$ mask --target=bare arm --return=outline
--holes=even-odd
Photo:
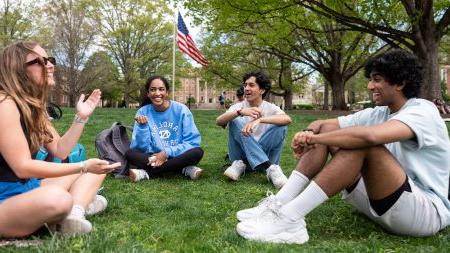
[[[20,113],[15,103],[10,99],[6,99],[0,103],[0,115],[2,115],[2,120],[0,120],[0,144],[0,153],[17,176],[21,178],[29,178],[33,177],[40,178],[57,177],[72,174],[80,173],[83,167],[86,166],[87,171],[95,173],[107,173],[119,165],[114,164],[109,166],[107,161],[96,159],[90,159],[84,163],[62,163],[62,164],[33,160],[29,149],[27,141],[20,122]]]
[[[235,111],[227,112],[223,114],[216,119],[216,124],[220,126],[225,127],[228,123],[234,119],[239,116],[248,116],[253,118],[256,119],[260,118],[262,115],[262,113],[260,109],[256,107],[250,107],[248,108],[244,108],[237,111]]]
[[[220,116],[216,118],[216,123],[218,126],[225,127],[228,123],[234,119],[239,116],[236,111],[229,111],[231,112],[226,112],[221,115]]]
[[[358,126],[339,129],[338,130],[324,133],[316,134],[312,132],[304,132],[299,136],[295,135],[300,144],[306,145],[321,144],[338,147],[346,149],[351,149],[368,147],[383,144],[404,140],[410,139],[415,136],[413,131],[405,124],[400,121],[395,120],[391,120],[381,124],[370,126]]]
[[[59,158],[64,159],[66,158],[78,141],[82,133],[85,124],[79,121],[74,121],[71,126],[63,136],[61,137],[52,126],[53,141],[45,145],[45,146],[50,153]],[[77,104],[77,113],[79,118],[83,121],[87,121],[89,117],[95,109],[101,97],[101,93],[99,89],[94,90],[86,101],[84,101],[84,95],[81,96]]]
[[[273,115],[259,118],[260,123],[270,124],[279,125],[287,125],[291,123],[292,121],[290,117],[286,114],[281,114],[279,115]]]

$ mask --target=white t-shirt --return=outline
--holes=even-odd
[[[270,116],[275,115],[283,115],[286,113],[285,112],[275,105],[264,100],[258,108],[262,111],[262,117]],[[272,124],[266,124],[262,123],[255,127],[255,128],[253,132],[253,137],[254,137],[257,142],[267,130],[270,126]],[[227,111],[228,112],[234,112],[240,109],[253,107],[245,100],[232,105]],[[242,117],[244,118],[245,124],[254,120],[254,118],[247,116]]]
[[[398,120],[410,127],[415,134],[415,139],[385,144],[386,147],[400,163],[408,176],[420,188],[428,195],[436,207],[440,216],[442,229],[450,224],[450,202],[448,198],[450,166],[450,143],[447,128],[436,107],[433,103],[423,99],[411,98],[405,104],[398,112],[391,114],[388,106],[381,106],[363,110],[351,115],[339,117],[338,120],[341,128],[356,126],[367,126],[380,124],[389,120]]]

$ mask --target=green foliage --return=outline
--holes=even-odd
[[[164,1],[124,0],[97,0],[84,2],[89,6],[88,15],[94,20],[100,37],[101,45],[112,57],[113,61],[118,66],[123,78],[122,82],[125,102],[138,101],[140,88],[148,76],[156,74],[163,75],[169,74],[171,60],[172,36],[173,26],[165,17],[166,13],[171,13]]]
[[[441,89],[442,97],[445,102],[445,103],[449,103],[450,101],[450,96],[448,92],[447,85],[443,79],[440,84],[441,85]]]
[[[205,154],[199,165],[205,170],[204,176],[197,181],[188,180],[180,175],[175,175],[134,183],[124,180],[106,179],[102,193],[110,201],[105,213],[88,218],[94,225],[94,231],[88,235],[70,238],[42,236],[43,245],[37,248],[2,248],[2,251],[17,252],[391,252],[447,252],[450,247],[450,228],[430,237],[419,238],[391,235],[355,211],[338,196],[332,198],[308,215],[307,220],[310,241],[303,245],[271,244],[247,241],[236,234],[235,229],[237,222],[235,215],[236,211],[254,206],[265,195],[267,190],[275,191],[263,173],[247,173],[239,182],[230,182],[223,177],[224,157],[227,151],[227,131],[214,125],[214,121],[221,111],[197,111],[193,110],[196,124],[202,136],[202,144]],[[115,120],[131,125],[136,110],[122,109],[98,108],[87,124],[80,143],[85,144],[89,158],[95,156],[94,139],[97,133],[111,125]],[[307,127],[310,122],[319,118],[329,118],[334,116],[328,115],[305,115],[297,111],[289,112],[293,121],[289,128],[281,159],[281,167],[288,176],[296,164],[288,144],[297,130]],[[65,108],[63,119],[55,122],[60,133],[69,128],[74,110]]]
[[[302,77],[306,73],[313,70],[322,74],[334,91],[333,102],[334,108],[345,109],[344,92],[345,82],[357,72],[364,64],[367,58],[381,46],[375,37],[359,32],[352,31],[323,16],[304,8],[299,4],[288,1],[268,1],[264,0],[250,1],[199,1],[187,1],[187,6],[195,12],[197,17],[201,16],[204,21],[211,29],[211,36],[212,40],[207,48],[211,48],[211,57],[216,57],[215,62],[219,64],[213,73],[221,77],[235,74],[241,70],[245,64],[258,66],[271,72],[276,85],[273,94],[283,95],[282,91],[292,91],[298,77]],[[357,8],[356,4],[346,3],[347,8]],[[343,8],[343,3],[337,5]],[[217,50],[223,53],[216,54]],[[221,66],[227,64],[232,66]]]
[[[27,39],[31,37],[36,34],[33,29],[32,20],[28,17],[31,17],[33,12],[30,8],[33,5],[26,4],[22,1],[18,0],[15,1],[11,0],[4,0],[0,5],[0,48],[3,48],[8,45],[18,40],[22,40]]]
[[[295,106],[294,104],[292,109],[299,110],[311,110],[315,109],[314,106],[315,105],[309,104],[296,104]]]
[[[91,90],[98,87],[102,92],[102,99],[108,101],[108,105],[112,105],[113,102],[121,101],[123,92],[120,82],[119,72],[116,65],[113,62],[110,56],[106,52],[102,51],[99,51],[92,54],[86,63],[82,73],[88,84],[86,93]]]
[[[188,97],[186,104],[195,105],[196,101],[195,97]]]

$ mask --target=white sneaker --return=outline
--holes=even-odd
[[[199,178],[202,175],[203,171],[201,168],[194,166],[188,166],[182,169],[182,171],[183,175],[190,177],[190,179],[195,180]]]
[[[90,215],[94,215],[104,211],[106,208],[108,203],[106,198],[104,196],[96,194],[95,198],[87,207],[85,211],[85,214],[89,216]]]
[[[134,182],[137,182],[146,179],[148,180],[149,178],[149,176],[145,170],[137,169],[130,169],[129,172],[129,179]]]
[[[241,160],[237,160],[233,161],[232,165],[225,170],[224,175],[231,179],[232,180],[236,181],[239,180],[240,176],[245,172],[246,167],[245,163]]]
[[[54,233],[60,233],[65,236],[71,236],[84,234],[88,233],[92,230],[92,226],[90,222],[82,217],[77,216],[73,215],[68,215],[65,219],[58,223],[54,224],[48,226],[49,230]]]
[[[275,243],[302,244],[309,240],[309,236],[306,228],[306,224],[303,218],[297,221],[293,221],[278,212],[271,212],[271,215],[266,215],[260,218],[241,222],[238,224],[236,229],[238,234],[247,239],[250,240]]]
[[[286,176],[284,174],[280,166],[278,165],[272,164],[268,169],[267,167],[266,173],[267,179],[278,189],[282,188],[282,187],[288,180]]]
[[[282,205],[282,203],[276,199],[275,194],[274,196],[272,192],[268,191],[265,198],[259,201],[257,206],[252,208],[241,210],[236,213],[237,219],[240,221],[245,221],[258,218],[259,217],[263,216],[265,212],[269,212],[276,211],[280,209]]]

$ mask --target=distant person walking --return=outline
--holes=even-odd
[[[219,101],[219,109],[225,109],[225,92],[224,92],[220,94],[218,99]]]

